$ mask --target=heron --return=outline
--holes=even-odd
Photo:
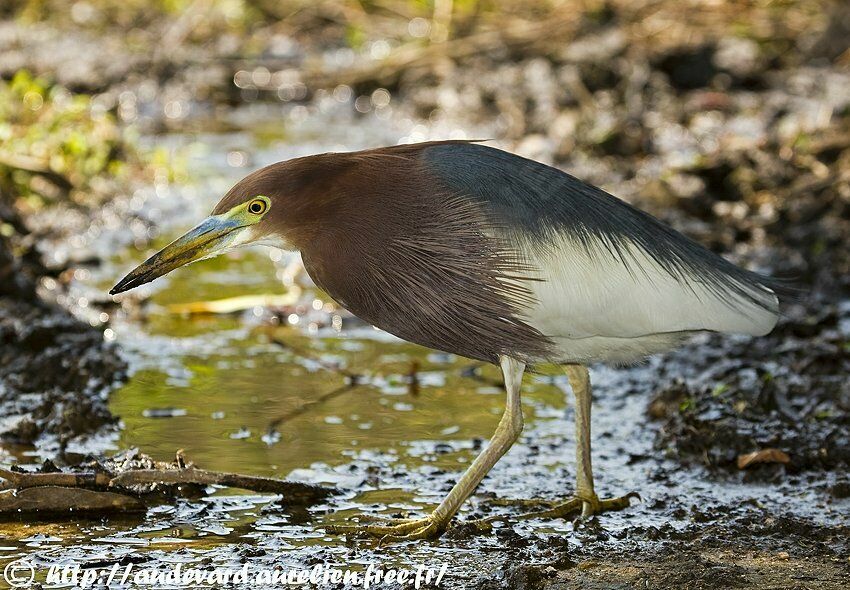
[[[629,507],[633,494],[601,499],[595,491],[591,457],[591,385],[587,365],[598,362],[624,366],[673,348],[695,333],[708,332],[766,335],[778,322],[782,281],[737,266],[624,201],[561,170],[473,141],[436,141],[341,153],[326,153],[277,162],[248,174],[224,195],[207,218],[127,274],[109,293],[118,294],[153,280],[181,266],[249,244],[263,244],[301,253],[305,270],[318,287],[359,318],[406,341],[501,367],[506,394],[505,410],[489,442],[431,514],[423,517],[338,525],[329,529],[397,539],[438,538],[494,465],[518,439],[522,431],[521,382],[528,366],[562,365],[575,399],[576,480],[574,494],[547,513],[560,515],[574,510],[580,518]]]

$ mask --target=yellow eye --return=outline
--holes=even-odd
[[[265,213],[268,208],[267,202],[261,199],[255,199],[248,204],[247,210],[252,214],[257,215],[261,215]]]

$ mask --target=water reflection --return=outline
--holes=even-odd
[[[149,345],[172,360],[177,356],[181,364],[165,370],[154,360],[113,396],[112,410],[123,418],[122,446],[138,446],[158,458],[170,457],[177,448],[184,448],[188,456],[206,468],[281,475],[317,462],[335,464],[348,460],[349,450],[363,447],[399,451],[405,462],[414,466],[425,461],[448,462],[443,457],[424,457],[410,450],[414,440],[464,440],[489,437],[503,408],[497,370],[487,367],[471,373],[469,361],[432,353],[422,348],[380,337],[370,339],[349,335],[344,327],[339,337],[310,337],[296,327],[260,325],[240,330],[238,317],[190,319],[152,313],[149,333],[195,342],[205,340],[199,350],[191,346],[157,347],[157,338]],[[339,392],[322,403],[299,411],[306,404]],[[415,362],[417,387],[414,393],[409,383]],[[349,386],[352,374],[360,383]],[[467,460],[466,452],[452,462]],[[276,436],[267,436],[275,423]]]

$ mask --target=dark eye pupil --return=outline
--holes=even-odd
[[[263,206],[260,202],[255,202],[251,204],[250,209],[251,212],[257,214],[261,213],[263,210]]]

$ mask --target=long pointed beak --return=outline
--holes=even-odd
[[[202,259],[212,257],[222,252],[232,243],[239,232],[244,226],[232,219],[227,219],[222,216],[212,216],[152,256],[128,274],[108,292],[113,295],[124,292],[149,282],[177,268]]]

